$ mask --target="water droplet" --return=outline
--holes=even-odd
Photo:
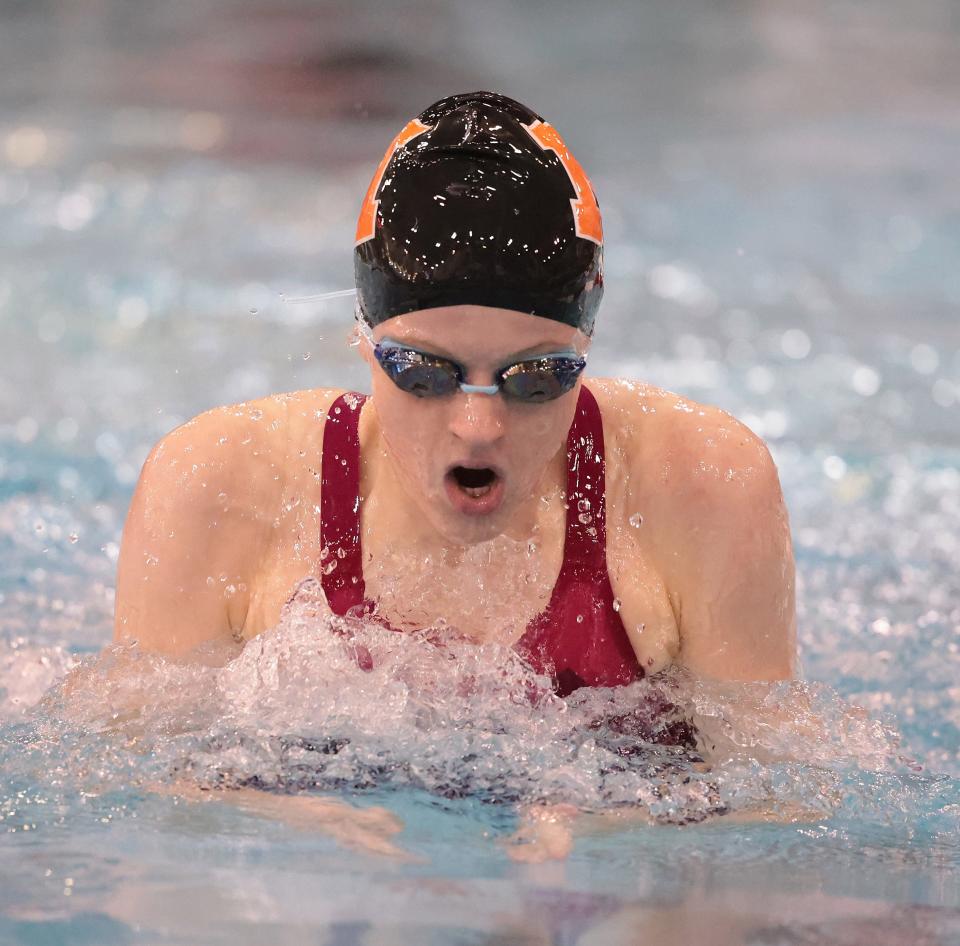
[[[578,614],[576,617],[576,621],[578,624],[582,624],[584,620],[584,616],[582,614]]]
[[[224,593],[226,597],[232,597],[236,592],[236,585],[230,584],[225,587]]]
[[[581,524],[588,525],[592,522],[592,515],[587,512],[585,513],[580,513],[578,516],[578,520]]]
[[[309,351],[303,353],[303,360],[306,361],[310,360],[311,354]]]
[[[339,562],[335,559],[332,559],[328,564],[324,566],[322,570],[324,575],[330,575],[336,568]]]
[[[934,373],[940,365],[940,356],[936,349],[926,343],[922,343],[915,346],[910,353],[910,361],[911,365],[917,373],[928,375]]]
[[[613,601],[612,605],[615,612],[619,612],[621,608],[621,603],[620,599],[616,598]]]
[[[801,360],[807,357],[812,349],[811,341],[808,335],[800,329],[795,328],[785,331],[781,338],[781,349],[786,356],[795,360]]]
[[[257,307],[250,307],[249,309],[249,313],[254,316],[258,314],[259,310]]]
[[[865,365],[860,365],[852,374],[850,380],[850,384],[855,392],[865,397],[870,397],[878,392],[882,383],[882,379],[879,373],[874,369]]]
[[[68,537],[71,543],[76,543],[79,539],[79,534],[71,532]]]
[[[643,521],[643,516],[639,513],[635,513],[629,517],[629,523],[631,527],[638,528],[642,525]]]
[[[842,480],[847,471],[847,464],[841,457],[834,455],[830,455],[823,460],[822,467],[825,475],[829,478],[835,480]]]

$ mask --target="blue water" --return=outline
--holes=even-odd
[[[0,914],[0,943],[632,944],[945,944],[960,942],[960,485],[960,117],[960,21],[954,3],[642,3],[410,3],[402,15],[374,3],[58,3],[0,6],[0,450]],[[140,465],[157,438],[206,407],[322,384],[366,388],[362,364],[348,345],[352,300],[290,301],[350,286],[353,219],[373,164],[398,126],[447,92],[497,87],[537,108],[560,128],[593,178],[606,219],[608,287],[589,370],[649,380],[731,411],[768,440],[781,473],[797,551],[802,682],[772,693],[792,722],[777,733],[757,728],[754,690],[675,678],[665,682],[724,737],[709,786],[691,791],[689,760],[646,757],[611,775],[605,742],[555,705],[526,716],[494,682],[465,698],[455,681],[483,669],[464,665],[445,687],[429,650],[394,653],[409,685],[334,688],[335,644],[291,613],[266,646],[221,667],[185,669],[146,660],[120,684],[92,656],[110,641],[119,534]],[[404,821],[396,841],[415,862],[346,849],[321,833],[220,802],[191,803],[154,790],[186,767],[198,782],[248,778],[288,789],[319,768],[317,753],[290,751],[289,736],[349,738],[348,749],[324,759],[318,786],[364,807],[383,806]],[[516,865],[502,843],[517,826],[516,800],[567,800],[598,811],[637,797],[660,804],[661,815],[706,813],[714,788],[733,811],[765,805],[807,820],[584,828],[566,860]],[[58,684],[79,660],[91,688],[71,697]],[[144,714],[124,717],[125,700],[147,696]],[[299,654],[299,676],[269,675]],[[305,656],[326,639],[326,670]],[[803,724],[811,713],[827,724],[824,739]]]

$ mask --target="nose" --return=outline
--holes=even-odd
[[[505,429],[505,408],[502,395],[457,392],[451,400],[449,423],[449,430],[463,443],[471,447],[483,447],[495,444],[503,437]]]

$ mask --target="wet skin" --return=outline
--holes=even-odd
[[[637,381],[586,379],[601,408],[606,446],[607,562],[619,612],[638,658],[649,673],[678,662],[698,674],[725,679],[775,680],[793,675],[795,655],[794,572],[788,525],[776,471],[763,442],[731,416]],[[366,590],[393,625],[422,626],[444,619],[478,640],[516,641],[530,619],[545,607],[560,568],[564,530],[565,444],[579,389],[544,404],[522,404],[497,396],[460,392],[443,399],[419,399],[396,388],[372,358],[372,347],[362,340],[359,353],[370,363],[372,396],[360,412],[362,525]],[[321,445],[326,412],[341,390],[312,389],[207,411],[164,437],[145,462],[125,527],[118,572],[115,638],[178,656],[209,640],[247,640],[278,623],[281,609],[301,580],[317,572],[320,555],[318,528]],[[588,344],[574,328],[512,311],[460,306],[399,316],[377,327],[373,340],[389,337],[464,364],[472,384],[491,384],[494,370],[526,356]],[[495,510],[467,515],[450,502],[448,473],[453,465],[494,467],[499,475],[503,495]]]

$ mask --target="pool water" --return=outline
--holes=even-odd
[[[195,3],[188,5],[49,2],[0,8],[0,352],[0,895],[0,943],[633,944],[947,944],[960,942],[960,218],[959,17],[949,0],[871,3],[596,4],[478,4],[415,1],[401,18],[372,2]],[[367,389],[362,363],[348,345],[352,299],[309,297],[350,287],[353,219],[374,162],[402,122],[444,93],[496,87],[534,106],[560,127],[595,183],[605,216],[607,288],[589,373],[645,379],[730,411],[767,439],[779,467],[795,540],[803,681],[770,687],[711,684],[675,673],[619,692],[517,701],[543,684],[503,652],[350,628],[377,657],[374,674],[362,674],[344,643],[299,600],[263,641],[190,668],[120,650],[95,657],[111,638],[114,576],[123,520],[141,463],[161,435],[207,407],[323,384]],[[275,811],[170,793],[181,783],[269,788],[269,797],[321,794],[394,814],[404,827],[388,837],[404,856],[376,856]],[[686,751],[631,744],[609,721],[659,698],[688,707],[718,746],[708,772]],[[563,860],[518,864],[507,845],[525,804],[572,804],[592,813]],[[654,814],[653,826],[621,817],[638,800]],[[764,709],[776,705],[785,725],[764,727]]]

